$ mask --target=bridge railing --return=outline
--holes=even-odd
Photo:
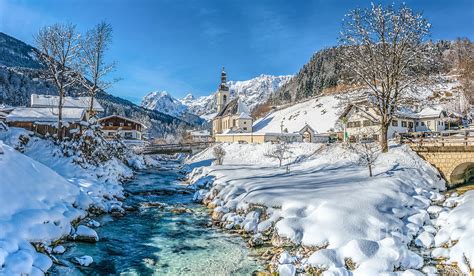
[[[427,132],[423,133],[417,132],[413,133],[407,133],[401,134],[400,139],[401,143],[409,144],[413,146],[474,146],[474,129],[466,129],[464,130],[449,131],[435,132]]]
[[[197,149],[205,148],[214,143],[212,142],[194,142],[192,143],[184,143],[162,144],[151,144],[141,148],[139,153],[151,153],[155,152],[172,151],[177,151],[175,152]]]

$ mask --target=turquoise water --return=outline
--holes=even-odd
[[[90,267],[82,268],[56,266],[52,271],[53,274],[79,275],[83,274],[106,275],[249,275],[260,267],[256,260],[252,259],[243,240],[238,236],[225,233],[217,229],[207,227],[210,220],[206,209],[200,205],[192,202],[192,194],[183,186],[179,182],[178,178],[182,177],[173,165],[166,168],[140,173],[133,181],[124,185],[125,190],[130,194],[123,203],[130,206],[139,207],[138,211],[131,211],[121,218],[113,218],[109,214],[95,219],[103,225],[96,229],[101,240],[96,244],[78,243],[71,243],[65,244],[68,248],[65,254],[58,256],[62,260],[67,261],[74,257],[85,255],[93,256],[94,262]],[[168,207],[143,207],[143,202],[165,203]],[[179,214],[170,212],[170,208],[188,208],[191,211]]]

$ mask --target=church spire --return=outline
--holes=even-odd
[[[221,84],[226,84],[227,80],[226,71],[225,73],[225,69],[226,68],[222,67],[221,78]]]
[[[227,85],[227,75],[225,71],[225,69],[226,68],[222,67],[221,78],[221,82],[219,86],[219,90],[222,91],[228,91],[229,89]]]

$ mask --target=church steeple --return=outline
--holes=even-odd
[[[227,85],[227,75],[225,71],[224,67],[222,68],[221,77],[221,83],[220,83],[216,97],[217,97],[217,112],[219,113],[227,104],[229,100],[230,95],[229,88]]]
[[[221,78],[221,82],[219,86],[219,90],[226,91],[230,90],[229,89],[227,85],[227,75],[225,71],[225,69],[226,68],[222,67]]]
[[[226,78],[227,78],[226,74],[225,69],[226,68],[222,67],[221,78],[221,84],[225,83],[227,82]]]

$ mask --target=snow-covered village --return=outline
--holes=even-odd
[[[226,1],[143,0],[103,1],[32,1],[0,0],[0,275],[241,275],[264,276],[323,275],[327,276],[416,275],[474,275],[474,11],[473,0],[389,1]]]

